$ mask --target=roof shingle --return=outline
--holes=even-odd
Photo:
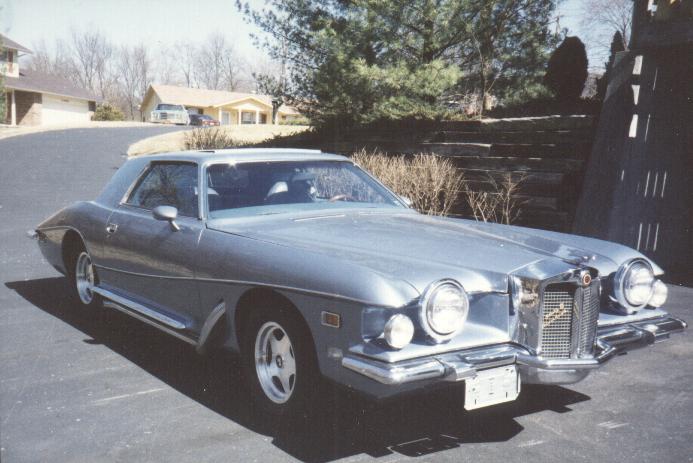
[[[101,101],[87,89],[79,88],[70,81],[61,77],[57,76],[43,74],[32,71],[27,71],[21,70],[19,77],[4,76],[4,87],[16,90],[51,94],[92,101]]]
[[[32,53],[32,51],[5,36],[0,33],[0,48],[7,48],[17,50],[26,53]]]

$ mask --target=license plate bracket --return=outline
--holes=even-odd
[[[515,365],[509,365],[480,371],[472,378],[465,380],[465,401],[464,408],[467,410],[472,410],[506,402],[514,401],[518,397],[521,387],[521,383],[520,376]]]

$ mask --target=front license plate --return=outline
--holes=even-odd
[[[515,400],[518,396],[520,392],[520,378],[515,365],[512,365],[479,371],[475,377],[470,379],[465,380],[465,400],[464,409],[471,410],[511,401]]]

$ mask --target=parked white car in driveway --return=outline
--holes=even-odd
[[[185,106],[181,105],[173,104],[159,103],[151,113],[151,122],[158,123],[168,123],[188,125],[190,121],[189,115]]]

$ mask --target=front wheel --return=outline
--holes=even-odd
[[[258,310],[253,312],[247,325],[243,352],[247,375],[254,404],[262,413],[270,415],[293,415],[307,412],[308,395],[314,390],[319,378],[314,348],[311,341],[311,337],[303,325],[291,311],[284,309],[275,310]]]

